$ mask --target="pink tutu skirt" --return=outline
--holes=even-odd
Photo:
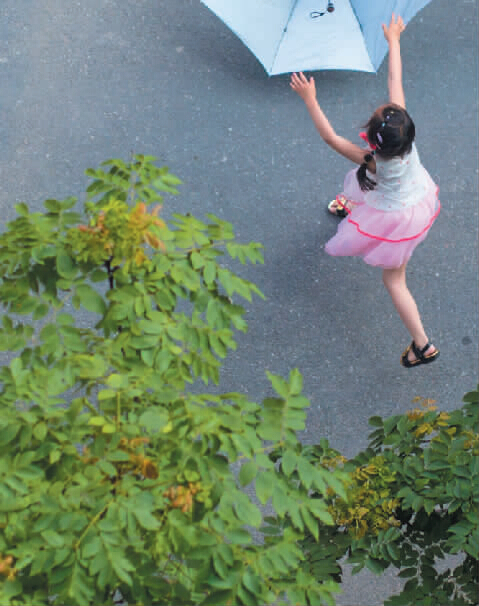
[[[388,269],[399,267],[409,260],[416,246],[426,238],[429,230],[440,211],[440,202],[438,198],[438,188],[431,179],[431,186],[418,204],[401,209],[384,211],[367,205],[364,192],[360,189],[356,176],[356,168],[346,174],[343,196],[356,205],[341,222],[335,236],[328,241],[325,247],[326,252],[333,256],[360,256],[367,264]]]

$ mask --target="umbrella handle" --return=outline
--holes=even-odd
[[[328,0],[328,2],[326,10],[321,12],[322,11],[311,11],[309,16],[313,19],[320,17],[324,15],[328,12],[331,13],[335,11],[334,3],[332,0]]]

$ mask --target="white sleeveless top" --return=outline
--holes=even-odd
[[[413,206],[421,202],[430,190],[436,187],[429,174],[421,163],[415,144],[413,144],[411,152],[403,157],[397,157],[390,159],[383,159],[376,155],[376,174],[368,173],[369,177],[377,183],[374,190],[366,192],[364,196],[365,203],[370,206],[383,211],[394,211]]]

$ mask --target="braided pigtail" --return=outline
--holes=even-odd
[[[372,153],[367,153],[364,157],[364,162],[359,167],[356,173],[357,178],[360,188],[364,192],[373,190],[376,186],[376,182],[369,178],[367,174],[367,165],[373,158]]]

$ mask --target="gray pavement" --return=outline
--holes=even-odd
[[[268,299],[248,305],[249,333],[238,337],[238,348],[226,362],[221,384],[222,390],[242,390],[259,401],[271,391],[263,370],[286,375],[295,366],[304,374],[305,393],[312,401],[304,441],[315,442],[324,435],[348,457],[367,445],[368,417],[406,412],[414,395],[436,398],[441,409],[458,407],[465,392],[476,387],[478,374],[478,89],[478,13],[476,0],[433,0],[410,24],[401,42],[408,109],[416,122],[418,148],[422,161],[441,188],[442,211],[427,240],[416,250],[409,267],[409,285],[418,302],[427,331],[442,353],[437,363],[409,371],[399,366],[399,356],[410,340],[382,285],[380,271],[354,258],[333,259],[324,253],[324,244],[335,232],[337,220],[325,212],[326,203],[340,190],[345,172],[353,165],[330,150],[315,132],[301,101],[289,88],[287,75],[269,78],[251,53],[199,0],[3,0],[0,7],[0,136],[0,209],[3,223],[14,217],[14,204],[23,200],[39,211],[44,198],[83,194],[87,181],[83,171],[110,157],[128,158],[131,151],[155,155],[184,181],[181,197],[166,199],[164,208],[203,216],[210,211],[234,223],[240,241],[259,241],[265,245],[265,265],[242,269],[241,274],[257,283]],[[386,61],[378,73],[322,72],[315,74],[319,101],[338,132],[353,140],[375,107],[387,99]],[[398,584],[392,577],[378,579],[363,575],[348,581],[338,605],[377,606]]]

